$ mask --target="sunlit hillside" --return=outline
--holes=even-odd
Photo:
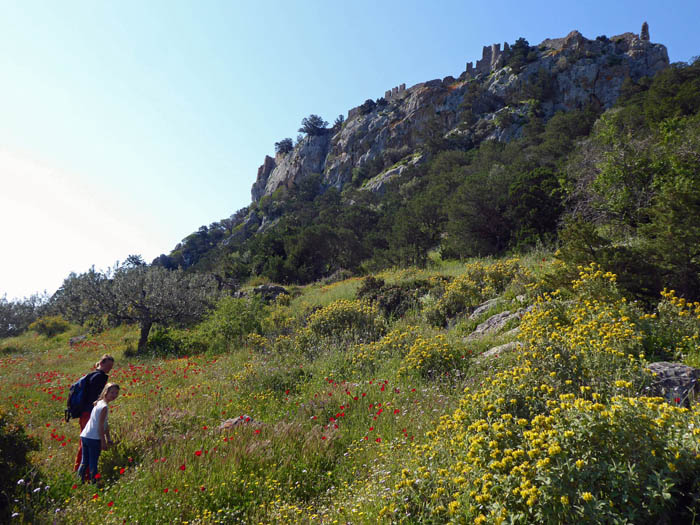
[[[15,522],[102,523],[464,523],[555,523],[580,522],[690,523],[698,508],[700,461],[700,413],[684,399],[653,397],[654,376],[644,368],[657,359],[700,363],[700,304],[680,300],[670,291],[648,310],[625,298],[612,276],[595,265],[580,268],[573,283],[552,284],[568,272],[563,263],[544,252],[521,259],[489,260],[383,272],[374,279],[354,279],[300,287],[264,306],[244,298],[224,302],[218,309],[240,309],[238,318],[214,315],[191,330],[158,329],[148,355],[133,355],[139,331],[127,326],[107,330],[70,346],[69,339],[85,332],[75,324],[52,338],[32,332],[0,342],[2,433],[19,423],[38,447],[19,481],[19,491],[9,506]],[[102,453],[98,485],[81,484],[72,471],[79,427],[62,419],[68,387],[106,352],[117,358],[109,379],[123,386],[109,420],[119,444]],[[203,335],[212,340],[227,332],[225,344],[189,356],[191,341]],[[258,317],[250,333],[234,322],[252,308]],[[243,420],[227,429],[225,421],[239,417]],[[500,327],[483,321],[508,318]]]

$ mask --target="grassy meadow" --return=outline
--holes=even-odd
[[[152,335],[152,353],[136,356],[137,326],[112,327],[71,347],[69,339],[86,331],[77,326],[50,338],[33,332],[0,341],[0,409],[40,444],[11,504],[14,523],[643,523],[691,523],[700,509],[700,409],[683,407],[684,401],[650,396],[651,374],[644,370],[648,362],[667,359],[700,365],[700,307],[667,291],[656,306],[643,308],[620,292],[615,276],[592,265],[578,269],[575,281],[563,282],[560,264],[545,252],[518,259],[475,260],[464,263],[435,263],[427,269],[390,270],[374,276],[384,281],[369,300],[363,278],[297,287],[271,305],[256,309],[257,325],[251,334],[222,329],[221,315],[188,330],[164,329]],[[106,352],[117,359],[109,380],[122,386],[120,395],[110,406],[110,427],[119,444],[100,455],[100,483],[82,485],[73,473],[79,431],[77,421],[62,421],[68,388]],[[521,313],[498,333],[467,339],[479,323],[504,310]],[[519,344],[495,357],[480,358],[482,352],[513,340]],[[218,428],[224,420],[247,415],[252,421],[224,430]],[[469,319],[475,306],[496,299],[480,317]]]

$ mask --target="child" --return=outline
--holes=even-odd
[[[113,383],[107,383],[96,402],[95,402],[89,420],[80,435],[82,444],[82,460],[78,472],[80,478],[85,481],[86,468],[89,470],[88,474],[93,484],[96,480],[98,461],[101,450],[106,450],[112,443],[107,420],[108,412],[109,408],[107,404],[117,398],[119,391],[119,386]]]
[[[88,379],[87,390],[79,421],[81,433],[89,419],[94,403],[100,395],[108,381],[108,375],[114,364],[114,359],[111,355],[105,354],[95,365],[96,370],[88,374]],[[79,439],[78,447],[78,451],[74,465],[74,471],[77,471],[82,461],[82,441]]]

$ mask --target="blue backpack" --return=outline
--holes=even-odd
[[[65,412],[65,421],[67,422],[72,418],[79,418],[84,409],[85,400],[87,395],[89,380],[99,372],[95,371],[87,374],[71,385],[67,402],[67,406]]]

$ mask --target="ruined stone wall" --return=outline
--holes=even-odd
[[[503,47],[503,51],[501,51],[501,44],[495,43],[490,46],[484,46],[482,52],[482,58],[476,62],[476,67],[473,62],[468,62],[466,65],[466,73],[470,76],[474,76],[478,74],[487,74],[494,70],[503,66],[505,58],[504,54],[510,51],[509,43],[505,42]]]
[[[404,83],[398,86],[386,91],[384,97],[387,102],[388,102],[395,98],[404,94],[406,90],[406,85]]]

